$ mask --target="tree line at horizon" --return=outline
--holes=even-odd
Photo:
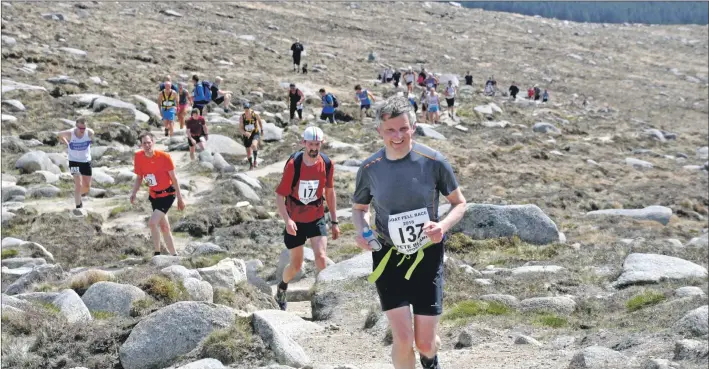
[[[547,18],[553,18],[578,22],[605,23],[632,23],[655,24],[697,24],[704,25],[709,24],[709,2],[703,1],[679,2],[624,1],[620,2],[570,1],[512,1],[508,2],[480,1],[469,1],[460,3],[467,8],[480,8],[486,10],[518,13],[532,16],[537,15]]]

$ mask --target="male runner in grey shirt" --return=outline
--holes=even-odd
[[[364,249],[372,251],[365,239],[361,236],[363,228],[369,224],[369,205],[372,200],[376,213],[376,227],[382,249],[372,254],[375,270],[370,277],[370,281],[375,281],[381,304],[391,326],[393,339],[392,358],[395,369],[415,369],[414,339],[421,358],[421,365],[427,369],[439,369],[437,350],[440,340],[436,334],[439,318],[442,313],[444,234],[463,217],[466,202],[460,190],[451,166],[443,156],[435,150],[413,141],[412,137],[415,132],[415,115],[408,100],[403,97],[394,97],[387,100],[377,113],[378,131],[386,146],[363,162],[357,174],[356,187],[353,198],[353,222],[358,232],[357,244]],[[438,221],[439,192],[446,196],[452,207],[446,219]],[[413,328],[409,305],[413,306],[415,333]]]

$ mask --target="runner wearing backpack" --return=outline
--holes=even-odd
[[[323,109],[320,118],[322,120],[329,120],[331,124],[335,124],[335,110],[339,105],[337,98],[331,93],[327,93],[325,89],[321,88],[319,91],[321,96],[322,104]]]
[[[279,213],[285,222],[284,242],[290,254],[290,261],[283,272],[275,298],[281,310],[286,310],[287,304],[286,292],[290,281],[294,278],[303,265],[303,247],[308,238],[315,256],[315,264],[318,272],[326,268],[327,224],[323,199],[327,200],[332,227],[332,240],[338,239],[340,234],[336,213],[336,195],[334,187],[334,166],[329,158],[319,151],[325,134],[319,127],[309,126],[303,133],[303,142],[304,149],[291,155],[286,163],[281,181],[276,190],[276,202]]]
[[[193,107],[199,109],[200,115],[204,115],[203,109],[211,100],[211,83],[205,80],[200,82],[199,78],[196,74],[192,76],[192,81],[194,85],[194,88],[192,92],[193,100]]]

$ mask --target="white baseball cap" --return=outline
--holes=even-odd
[[[323,131],[318,127],[314,126],[309,126],[311,127],[307,127],[303,133],[303,139],[306,141],[323,141],[324,135]]]

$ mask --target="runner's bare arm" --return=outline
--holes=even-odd
[[[305,98],[305,97],[302,91],[298,90],[298,93],[301,98],[300,99],[298,103],[298,104],[302,104],[304,102]]]
[[[244,125],[244,118],[243,114],[240,118],[239,131],[242,136],[246,134],[245,128]]]
[[[332,220],[335,221],[337,220],[337,216],[336,214],[337,210],[337,206],[336,195],[334,187],[333,188],[329,188],[325,187],[325,198],[329,209],[330,215]]]
[[[440,225],[444,232],[445,233],[461,220],[465,212],[466,205],[466,201],[459,187],[456,190],[452,192],[446,197],[451,205],[451,209],[443,220],[439,222]]]
[[[262,121],[259,115],[255,116],[257,117],[258,130],[262,135],[263,133],[263,126]]]
[[[94,135],[94,131],[91,129],[87,128],[87,130],[86,130],[88,134],[90,139],[93,141]]]
[[[277,198],[276,203],[278,211],[283,220],[287,223],[290,219],[285,203],[285,197],[277,193],[276,198]]]
[[[65,130],[67,131],[62,131],[57,134],[57,138],[58,137],[60,141],[68,145],[70,143],[68,142],[71,136],[71,130]]]
[[[183,201],[181,192],[179,184],[174,170],[171,170],[167,172],[171,179],[176,192],[176,196],[178,200],[179,201]]]
[[[364,227],[369,225],[370,220],[369,205],[358,204],[354,203],[352,209],[352,220],[356,230],[357,230],[358,234],[361,234]]]
[[[136,178],[134,184],[130,197],[130,201],[132,204],[138,191],[141,185],[143,180],[143,176],[138,174],[136,174]]]

